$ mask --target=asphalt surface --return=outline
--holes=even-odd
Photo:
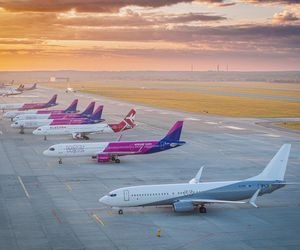
[[[246,178],[259,174],[283,143],[292,143],[292,148],[286,174],[286,182],[300,182],[300,133],[261,125],[274,121],[272,119],[232,118],[203,115],[141,106],[80,93],[65,94],[62,90],[39,89],[17,97],[0,97],[0,102],[47,101],[54,93],[58,93],[59,109],[68,105],[75,97],[79,99],[79,106],[81,110],[94,98],[98,104],[104,104],[104,117],[107,122],[119,122],[133,106],[137,109],[137,128],[124,132],[123,140],[161,139],[176,120],[185,120],[182,138],[188,144],[159,154],[121,157],[121,164],[99,164],[87,157],[63,159],[63,164],[59,165],[57,159],[44,157],[41,152],[53,144],[73,141],[69,136],[49,137],[47,141],[31,134],[32,130],[25,131],[24,136],[10,126],[10,121],[1,117],[0,124],[0,249],[166,249],[300,249],[300,185],[287,186],[269,195],[258,197],[258,210],[249,205],[208,205],[208,214],[191,213],[175,214],[170,207],[146,207],[124,209],[123,216],[98,202],[99,198],[116,188],[133,185],[188,182],[204,164],[203,181],[233,180]],[[110,141],[118,139],[118,133],[107,135],[92,135],[90,141]],[[161,237],[156,236],[157,229],[161,229]]]

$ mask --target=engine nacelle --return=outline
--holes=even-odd
[[[194,210],[194,206],[192,202],[193,201],[177,201],[179,202],[175,202],[173,205],[174,212],[190,212]]]
[[[110,155],[108,154],[98,154],[97,156],[97,160],[99,163],[108,162],[110,161]]]

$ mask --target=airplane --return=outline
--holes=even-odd
[[[70,86],[70,84],[68,81],[68,85],[65,91],[67,93],[71,92],[76,93],[76,90]]]
[[[103,109],[103,105],[100,105],[93,114],[93,115],[88,118],[84,117],[78,118],[67,118],[63,117],[58,119],[43,119],[23,120],[18,120],[11,124],[11,127],[14,128],[20,129],[20,133],[22,134],[24,133],[24,129],[33,128],[37,128],[41,126],[50,125],[48,126],[55,125],[66,125],[91,124],[98,123],[104,121],[104,119],[101,119]]]
[[[0,83],[0,88],[4,88],[8,86],[12,86],[14,82],[14,80],[13,80],[9,83]]]
[[[5,97],[13,95],[18,95],[23,93],[22,88],[23,85],[21,83],[18,88],[13,88],[11,87],[7,88],[6,86],[11,86],[9,85],[2,85],[2,90],[0,91],[0,95],[4,97]]]
[[[111,162],[120,163],[119,156],[131,155],[140,154],[150,154],[159,152],[174,148],[181,146],[185,144],[185,142],[180,140],[181,131],[183,126],[183,121],[178,121],[169,131],[163,139],[159,140],[137,141],[127,141],[107,142],[85,143],[77,143],[57,144],[52,146],[42,153],[47,156],[59,157],[59,163],[62,164],[62,157],[90,156],[94,159],[97,159],[98,163]]]
[[[30,87],[25,87],[25,85],[22,85],[22,91],[28,91],[32,90],[37,89],[37,83],[35,83]]]
[[[23,120],[33,120],[52,119],[62,119],[81,118],[87,118],[91,116],[93,112],[95,104],[95,102],[91,102],[83,112],[79,113],[62,112],[58,113],[59,112],[50,113],[26,114],[22,114],[18,115],[13,119],[14,121]]]
[[[88,134],[114,133],[120,132],[125,130],[135,128],[134,120],[136,112],[133,108],[124,119],[120,123],[114,124],[87,124],[65,125],[50,125],[42,126],[33,131],[33,135],[43,135],[46,141],[48,135],[72,135],[73,139],[84,139],[89,140]]]
[[[0,110],[17,110],[21,111],[33,109],[40,109],[52,107],[58,105],[58,103],[56,103],[57,95],[56,93],[47,103],[14,103],[4,104],[0,104]]]
[[[5,113],[4,113],[3,117],[12,119],[15,118],[20,115],[32,115],[36,114],[41,115],[58,114],[62,113],[66,114],[75,113],[77,112],[77,107],[78,99],[75,99],[68,108],[67,108],[63,110],[35,110],[17,111],[9,111]],[[92,109],[92,111],[91,114],[93,111]],[[93,108],[94,110],[94,107]]]
[[[255,204],[257,196],[271,193],[276,190],[283,187],[288,184],[298,184],[296,183],[289,183],[284,181],[284,177],[291,147],[291,144],[284,144],[273,158],[261,173],[253,177],[247,179],[235,181],[209,182],[203,182],[200,180],[203,168],[202,166],[196,176],[187,183],[173,184],[149,185],[136,186],[126,187],[114,190],[108,194],[99,199],[99,202],[103,203],[111,207],[119,209],[119,214],[123,214],[123,207],[154,206],[167,205],[172,206],[174,212],[190,212],[199,207],[199,213],[206,213],[205,205],[213,203],[243,204],[248,203],[255,207],[259,207]],[[248,201],[242,201],[248,199]]]

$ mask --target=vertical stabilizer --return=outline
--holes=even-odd
[[[50,105],[56,105],[57,103],[56,102],[57,98],[57,94],[55,94],[49,101],[47,104]]]
[[[161,140],[165,141],[179,141],[180,139],[182,129],[183,125],[183,121],[177,121],[174,125],[169,131],[166,136]]]
[[[285,173],[291,147],[291,144],[284,144],[268,164],[264,170],[258,175],[249,179],[253,180],[278,180],[283,181]]]
[[[66,108],[63,112],[64,113],[72,113],[76,112],[77,109],[78,99],[76,99],[69,105],[70,106]]]
[[[80,115],[86,117],[91,116],[93,112],[95,104],[94,100],[93,102],[90,103],[87,107]]]
[[[101,120],[101,118],[103,110],[103,105],[100,105],[92,115],[90,118],[90,120],[97,121]]]

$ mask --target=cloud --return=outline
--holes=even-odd
[[[224,0],[90,0],[88,1],[80,0],[14,0],[0,0],[0,7],[6,10],[14,12],[24,12],[28,11],[37,12],[64,12],[72,10],[76,10],[78,12],[89,12],[112,13],[116,13],[123,7],[129,6],[152,7],[156,8],[159,7],[172,5],[180,3],[186,3],[199,2],[218,5],[221,7],[232,6],[235,2],[227,2]],[[299,4],[299,0],[240,0],[240,2],[257,3],[266,3],[289,4]]]
[[[2,0],[0,3],[0,7],[10,11],[25,11],[48,12],[59,12],[68,11],[73,9],[79,12],[104,12],[111,13],[118,12],[120,8],[133,5],[144,7],[160,7],[185,2],[193,2],[193,0],[134,0],[91,0],[87,1],[81,0],[25,0],[21,1],[17,0]],[[212,0],[208,1],[196,0],[202,2],[222,2],[222,0]]]
[[[273,21],[278,23],[293,22],[300,20],[300,18],[294,13],[290,12],[286,10],[283,11],[278,13],[276,13],[273,15],[273,19],[272,19]]]

